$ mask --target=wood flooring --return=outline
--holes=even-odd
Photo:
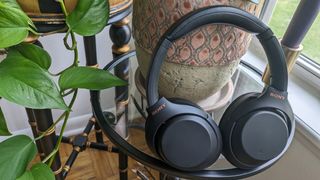
[[[69,180],[118,180],[119,178],[118,171],[119,173],[118,162],[118,155],[115,153],[106,152],[88,148],[84,151],[79,154],[66,179]],[[144,134],[140,130],[131,129],[129,133],[130,135],[130,141],[134,143],[139,149],[149,152],[148,148],[144,140]],[[129,158],[128,179],[133,180],[139,179],[136,174],[132,172],[132,169],[138,169],[147,174],[148,174],[146,170],[133,159]],[[63,165],[68,158],[72,150],[72,145],[62,144],[60,152],[61,158]],[[158,179],[158,172],[149,169],[155,179]],[[94,131],[89,136],[90,141],[95,141]],[[110,143],[110,142],[104,135],[104,139],[106,143]],[[152,180],[151,176],[148,177]]]

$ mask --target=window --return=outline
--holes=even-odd
[[[270,26],[278,37],[282,37],[284,34],[296,9],[300,2],[300,0],[278,0],[272,16],[271,20],[269,24]],[[320,30],[319,32],[320,26],[320,17],[319,15],[308,32],[302,43],[302,44],[304,48],[302,53],[307,57],[317,63],[320,64]]]
[[[320,123],[316,117],[320,117],[320,73],[320,15],[318,15],[311,28],[302,42],[304,48],[301,56],[300,56],[289,77],[289,100],[295,114],[298,118],[297,123],[297,130],[306,134],[310,134],[310,140],[314,143],[320,143],[319,139],[320,137]],[[282,38],[301,0],[264,0],[264,7],[260,18],[271,27],[277,37]],[[259,70],[263,72],[267,62],[263,50],[258,41],[254,39],[251,44],[249,51],[243,58],[244,61],[249,63]]]

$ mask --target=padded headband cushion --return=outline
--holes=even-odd
[[[278,41],[269,28],[261,21],[256,17],[247,12],[233,7],[216,6],[214,7],[208,7],[194,11],[185,16],[175,23],[163,36],[157,45],[157,47],[153,53],[152,62],[149,69],[149,74],[147,82],[147,98],[149,106],[151,106],[157,102],[159,98],[158,88],[158,84],[161,66],[167,54],[167,52],[173,41],[178,39],[195,29],[201,26],[213,23],[218,24],[226,24],[233,25],[246,31],[257,34],[257,36],[261,43],[267,56],[271,74],[271,86],[280,91],[286,91],[288,78],[286,63],[284,54]]]

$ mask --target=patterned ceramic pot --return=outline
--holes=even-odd
[[[27,14],[30,17],[37,27],[39,32],[47,33],[58,30],[64,28],[65,22],[65,18],[61,10],[60,6],[58,2],[54,0],[17,0],[20,6]],[[108,0],[110,5],[110,16],[116,15],[120,11],[121,11],[127,8],[132,4],[132,0]],[[79,0],[65,0],[65,6],[70,13],[75,7],[78,1]]]
[[[160,83],[159,88],[160,94],[166,97],[178,97],[188,99],[197,102],[217,92],[228,82],[235,71],[240,60],[246,51],[251,38],[250,35],[239,29],[225,25],[208,25],[199,28],[173,43],[172,47],[169,50],[165,61],[161,69]],[[181,17],[189,12],[202,7],[217,5],[228,5],[240,8],[258,16],[260,10],[259,6],[247,0],[135,0],[133,3],[133,32],[137,53],[139,65],[142,75],[146,78],[148,71],[149,64],[152,53],[158,41],[165,31],[176,21]]]

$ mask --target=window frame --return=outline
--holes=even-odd
[[[317,122],[315,117],[320,117],[320,111],[319,113],[320,105],[320,96],[318,92],[320,92],[320,65],[314,62],[303,54],[301,54],[298,58],[296,63],[293,68],[289,76],[289,85],[293,86],[293,88],[288,87],[290,92],[289,99],[296,115],[295,117],[296,121],[296,138],[300,139],[300,141],[302,137],[303,142],[309,142],[305,144],[313,151],[319,153],[320,151],[320,122]],[[266,56],[257,38],[253,38],[250,45],[247,53],[241,59],[246,62],[250,64],[258,70],[264,72],[267,62]],[[267,25],[270,20],[274,9],[276,5],[277,0],[265,0],[260,17]],[[305,96],[309,98],[309,100],[304,100]],[[305,102],[301,103],[301,99]],[[303,108],[300,108],[302,103]],[[309,101],[311,97],[313,99]],[[307,104],[307,107],[303,106]],[[308,108],[307,112],[305,108]]]
[[[301,79],[302,80],[306,81],[310,85],[318,90],[320,90],[320,65],[308,57],[301,53],[297,60],[297,61],[292,70],[291,74],[295,75]],[[264,22],[268,25],[271,19],[278,0],[265,0],[264,3],[261,13],[259,18]],[[250,49],[253,53],[259,57],[263,57],[264,53],[261,48],[256,48],[260,47],[260,43],[256,40],[254,39],[250,48]],[[261,58],[266,62],[267,62],[265,58]],[[277,37],[280,38],[282,37]]]

